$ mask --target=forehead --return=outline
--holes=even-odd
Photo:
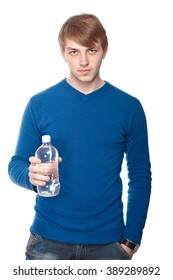
[[[85,50],[89,48],[95,48],[95,47],[99,48],[101,47],[101,43],[100,42],[96,43],[95,43],[89,47],[84,46],[80,44],[73,40],[67,39],[66,38],[65,45],[65,49],[72,49]]]

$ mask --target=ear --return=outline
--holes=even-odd
[[[106,56],[108,50],[108,46],[104,51],[103,54],[103,58],[102,58],[103,60]]]

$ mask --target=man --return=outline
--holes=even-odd
[[[49,179],[49,170],[42,169],[40,160],[33,156],[36,150],[41,143],[41,137],[46,134],[51,135],[52,143],[58,149],[60,156],[59,172],[61,188],[59,195],[51,198],[44,198],[37,195],[35,207],[35,217],[30,229],[31,233],[27,246],[26,259],[34,260],[49,259],[110,259],[115,260],[130,259],[141,243],[142,235],[147,215],[151,189],[151,176],[147,134],[146,118],[140,102],[134,97],[124,92],[100,78],[100,69],[102,62],[106,55],[108,47],[108,42],[105,30],[98,18],[90,14],[82,14],[69,18],[63,25],[59,34],[59,42],[62,54],[69,68],[70,73],[68,78],[32,97],[28,103],[24,113],[15,154],[9,164],[9,176],[13,182],[27,189],[37,191],[36,186],[44,186]],[[124,155],[126,155],[129,180],[127,212],[124,223],[122,196],[122,183],[120,175]]]

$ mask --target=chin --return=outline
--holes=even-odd
[[[88,83],[93,81],[95,77],[90,77],[92,76],[88,77],[90,76],[85,76],[81,77],[78,77],[78,80],[82,82],[88,82]]]

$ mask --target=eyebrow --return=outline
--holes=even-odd
[[[67,47],[68,50],[79,50],[77,48]]]
[[[79,51],[79,49],[71,47],[67,47],[67,50],[74,50],[77,51],[75,50]],[[90,47],[85,48],[88,50],[97,48],[97,46],[94,46]]]

